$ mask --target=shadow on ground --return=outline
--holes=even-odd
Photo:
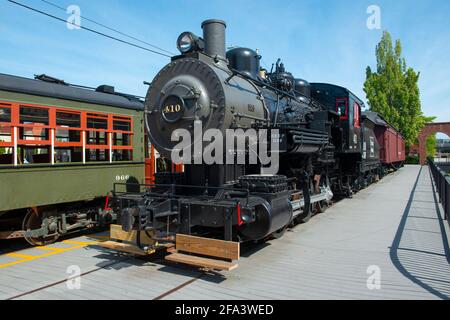
[[[438,298],[443,299],[450,299],[450,252],[448,240],[438,200],[436,196],[436,191],[431,176],[426,171],[428,167],[422,167],[418,175],[412,190],[394,239],[390,249],[390,257],[397,270],[407,278]],[[433,195],[432,201],[419,198],[430,194],[430,190],[424,190],[430,188]],[[430,203],[430,207],[418,206],[413,206],[419,203]]]

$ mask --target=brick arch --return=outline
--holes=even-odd
[[[420,162],[422,165],[426,163],[426,141],[427,137],[433,134],[441,132],[449,136],[450,138],[450,122],[447,122],[443,123],[430,123],[428,124],[424,127],[419,135],[418,141],[419,141],[418,149]]]

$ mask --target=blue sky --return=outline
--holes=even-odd
[[[446,0],[388,1],[312,0],[308,1],[230,0],[225,1],[173,0],[128,0],[50,0],[61,6],[78,5],[83,15],[167,49],[176,52],[175,42],[180,33],[189,30],[201,36],[201,22],[208,18],[220,18],[227,22],[227,46],[235,45],[258,48],[263,56],[263,63],[268,67],[279,58],[283,60],[288,70],[296,76],[312,82],[331,82],[347,87],[364,100],[363,86],[366,65],[375,66],[374,50],[383,30],[388,30],[395,39],[400,38],[408,65],[421,72],[420,83],[422,106],[424,114],[438,116],[437,121],[450,121],[450,2]],[[79,30],[68,30],[65,24],[26,10],[4,0],[0,0],[0,72],[30,77],[35,74],[44,73],[60,78],[72,83],[94,86],[104,83],[114,85],[117,90],[142,96],[147,92],[143,81],[151,81],[156,73],[167,63],[168,59]],[[367,7],[374,4],[381,8],[381,30],[370,30],[366,27]],[[38,0],[17,0],[64,18],[68,15]],[[106,32],[84,20],[81,25]]]

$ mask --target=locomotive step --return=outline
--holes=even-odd
[[[203,268],[208,269],[224,271],[230,271],[238,267],[238,264],[234,262],[229,262],[215,259],[196,256],[176,252],[169,255],[164,258],[167,260],[173,262],[185,264]]]
[[[165,257],[166,260],[173,262],[180,263],[213,270],[230,271],[237,268],[238,264],[231,261],[240,259],[240,244],[236,242],[226,241],[179,234],[176,237],[176,249],[177,251]],[[201,255],[200,257],[193,254]]]
[[[193,236],[181,234],[176,234],[176,250],[179,251],[213,257],[228,260],[239,260],[240,256],[240,244],[237,242],[226,241],[214,239]]]

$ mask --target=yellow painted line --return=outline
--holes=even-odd
[[[64,252],[68,249],[66,248],[60,248],[52,247],[38,246],[40,247],[36,247],[36,249],[47,251],[62,252]]]
[[[96,244],[99,242],[95,241],[85,242],[69,240],[64,240],[63,243],[73,244],[78,245],[86,246]]]
[[[29,261],[31,260],[18,260],[16,261],[15,261],[3,264],[0,265],[0,269],[3,268],[9,267],[15,265],[25,262]]]
[[[111,239],[110,236],[89,236],[89,238],[97,239],[98,240],[109,240]]]
[[[6,256],[11,257],[17,258],[25,260],[34,260],[36,256],[23,254],[17,253],[8,253],[10,254],[6,254]]]
[[[94,244],[98,244],[98,242],[83,242],[79,241],[65,240],[64,243],[74,244],[74,246],[67,248],[56,248],[44,246],[36,247],[38,249],[47,251],[49,252],[39,255],[35,256],[17,253],[8,253],[3,256],[11,257],[19,259],[19,260],[7,263],[0,264],[0,269],[8,267],[26,262],[28,262],[40,259],[62,253],[85,247]]]

